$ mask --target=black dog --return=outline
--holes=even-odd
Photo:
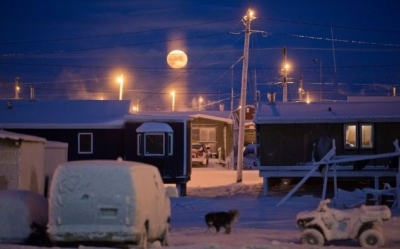
[[[231,229],[234,222],[238,220],[239,214],[238,210],[230,210],[227,212],[212,212],[205,215],[205,221],[208,227],[208,228],[207,232],[211,227],[215,227],[217,234],[222,226],[225,228],[225,232],[226,234],[230,234]]]

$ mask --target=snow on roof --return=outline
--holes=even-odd
[[[126,121],[148,121],[148,120],[165,122],[168,121],[184,121],[188,120],[192,118],[202,118],[224,122],[229,124],[233,124],[230,118],[231,111],[182,111],[184,112],[178,111],[143,111],[145,112],[136,113],[124,116]]]
[[[124,122],[123,117],[129,112],[130,100],[125,100],[120,101],[116,100],[37,100],[33,101],[25,100],[0,100],[0,127],[3,128],[89,128],[118,128],[123,126]]]
[[[146,122],[150,121],[155,122],[185,122],[191,118],[185,115],[181,115],[177,113],[173,115],[170,115],[163,112],[140,112],[142,113],[126,115],[124,116],[125,122]]]
[[[396,101],[400,101],[400,97],[398,96],[347,96],[347,101],[350,102],[379,102]]]
[[[4,130],[0,130],[0,138],[3,139],[9,139],[17,141],[22,140],[22,141],[41,142],[46,142],[46,139],[40,137],[28,135],[17,133],[6,131]]]
[[[141,124],[136,130],[136,132],[140,133],[149,132],[164,132],[173,133],[173,131],[171,127],[168,124],[159,122],[148,122]]]
[[[220,112],[214,112],[216,113],[196,114],[191,115],[191,117],[196,118],[202,118],[212,120],[224,122],[229,124],[233,124],[232,119],[230,119],[228,115],[228,117],[224,116],[227,114],[222,114],[221,112],[221,116],[214,116],[214,114],[220,114]],[[230,111],[229,114],[230,116]],[[225,117],[222,117],[223,116]]]
[[[390,101],[384,102],[380,101],[378,102],[325,102],[301,103],[297,102],[283,103],[278,103],[262,105],[257,112],[255,119],[255,124],[292,123],[315,123],[328,122],[332,123],[353,122],[400,122],[400,101]]]

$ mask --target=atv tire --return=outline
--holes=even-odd
[[[318,230],[314,229],[305,229],[302,233],[301,242],[302,244],[315,245],[319,246],[323,246],[325,242],[324,236]]]
[[[376,229],[368,229],[361,233],[361,234],[359,237],[359,242],[362,247],[371,248],[375,248],[384,246],[385,242],[382,232]]]

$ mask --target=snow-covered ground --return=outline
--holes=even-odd
[[[171,240],[171,248],[235,248],[258,249],[274,249],[311,248],[299,243],[300,233],[295,223],[297,212],[317,209],[320,199],[306,193],[292,197],[276,208],[277,204],[288,191],[272,190],[269,196],[262,196],[262,180],[258,175],[258,170],[243,170],[243,183],[236,183],[237,175],[236,171],[226,170],[215,164],[211,164],[208,168],[194,168],[192,180],[188,183],[188,197],[172,199],[172,210],[173,214]],[[210,233],[206,233],[206,227],[203,216],[208,212],[217,211],[226,211],[230,209],[237,209],[241,212],[239,220],[234,226],[231,235]],[[400,248],[400,239],[397,234],[400,229],[400,211],[392,210],[393,218],[383,224],[386,238],[386,248]],[[329,244],[335,248],[355,248],[359,247],[358,241],[337,241]]]
[[[243,183],[236,183],[237,172],[221,168],[213,158],[208,168],[193,168],[192,179],[188,185],[188,196],[184,197],[171,199],[172,213],[170,244],[169,249],[217,249],[222,248],[259,249],[281,249],[318,248],[299,244],[300,233],[295,223],[295,218],[298,212],[315,209],[319,203],[320,199],[304,192],[289,199],[278,207],[276,205],[288,191],[274,189],[269,196],[262,196],[262,180],[258,175],[258,170],[243,170]],[[211,232],[206,233],[206,227],[203,216],[208,212],[217,211],[226,211],[230,209],[239,209],[240,217],[233,227],[231,234],[227,235],[222,232],[218,234]],[[386,242],[385,248],[394,249],[400,248],[400,238],[397,233],[400,229],[400,210],[392,210],[392,218],[383,225]],[[357,241],[337,241],[328,244],[329,248],[347,249],[360,247]],[[22,247],[14,245],[0,245],[0,248],[18,248],[29,249],[29,247]],[[152,244],[151,248],[159,247],[159,244]]]

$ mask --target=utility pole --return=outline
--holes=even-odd
[[[243,19],[245,26],[245,33],[244,52],[243,59],[242,76],[241,93],[240,104],[239,127],[238,143],[237,152],[238,150],[237,157],[237,182],[242,182],[243,158],[244,135],[245,127],[245,115],[246,105],[247,83],[248,66],[249,52],[249,47],[250,33],[251,33],[250,29],[250,25],[251,21],[255,18],[252,11],[248,8],[246,15]]]
[[[233,100],[234,96],[233,83],[233,68],[232,66],[231,79],[231,114],[233,111]]]
[[[314,63],[319,62],[319,80],[320,88],[319,95],[319,99],[321,102],[323,98],[322,95],[323,89],[322,85],[323,87],[322,78],[322,60],[318,58],[314,58],[316,59],[310,60]]]
[[[320,100],[322,103],[323,97],[323,90],[322,75],[322,60],[319,60],[319,68],[320,84]]]
[[[287,89],[287,73],[288,69],[286,53],[286,47],[283,47],[283,80],[283,101],[284,103],[287,102],[287,94],[288,96]]]
[[[299,90],[298,88],[299,100],[301,102],[303,102],[303,96],[304,92],[303,83],[303,77],[301,74],[299,77]]]
[[[257,81],[256,68],[254,71],[254,76],[253,81],[254,85],[253,90],[254,88],[254,105],[256,108],[257,110]]]
[[[15,99],[19,99],[19,94],[20,90],[19,83],[19,78],[17,75],[15,78]]]

